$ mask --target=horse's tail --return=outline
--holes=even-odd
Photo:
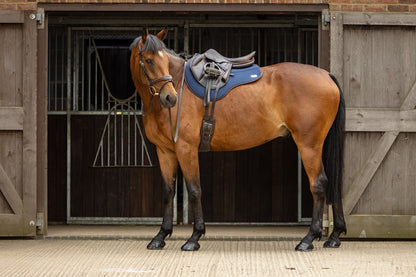
[[[328,204],[341,203],[342,198],[343,164],[345,129],[345,103],[342,91],[339,83],[333,74],[329,74],[332,79],[338,87],[340,95],[340,100],[337,115],[325,140],[323,152],[323,162],[328,181],[327,193],[326,198]]]

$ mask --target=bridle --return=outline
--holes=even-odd
[[[146,113],[141,116],[146,117],[150,113],[151,105],[154,96],[158,96],[165,85],[166,86],[170,81],[175,88],[172,75],[165,75],[159,78],[154,80],[150,80],[145,68],[142,55],[142,50],[139,42],[138,46],[139,58],[139,63],[148,84],[149,90],[151,97],[148,108]],[[181,106],[181,102],[184,82],[185,76],[186,61],[185,60],[183,73],[179,95],[178,109],[177,114],[177,119],[175,136],[173,132],[173,127],[171,115],[171,108],[169,108],[169,116],[172,141],[176,143],[178,136],[179,126],[179,122]],[[156,88],[153,85],[160,82],[164,82],[157,92]]]
[[[151,96],[151,97],[147,111],[143,116],[145,117],[149,114],[153,97],[156,96],[160,95],[160,93],[164,86],[171,82],[174,87],[173,78],[171,75],[165,75],[161,77],[154,80],[150,80],[145,67],[144,64],[142,54],[142,50],[139,43],[138,47],[139,59],[139,63],[147,82],[149,88],[149,92]],[[160,82],[164,82],[158,90],[154,87],[155,84]]]

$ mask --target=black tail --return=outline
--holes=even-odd
[[[345,103],[342,91],[339,83],[335,77],[331,73],[330,76],[338,87],[340,95],[340,100],[337,115],[327,136],[324,144],[323,155],[323,162],[328,181],[327,194],[326,198],[328,204],[341,203],[342,196],[343,164],[345,129]]]

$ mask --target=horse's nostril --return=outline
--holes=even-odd
[[[167,95],[166,97],[166,101],[173,106],[174,105],[176,104],[176,97],[172,97],[171,95]]]

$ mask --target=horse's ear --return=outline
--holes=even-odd
[[[168,32],[168,28],[166,26],[164,29],[159,32],[156,36],[158,38],[162,41],[166,38]]]
[[[149,33],[148,34],[148,30],[147,28],[143,28],[142,37],[141,41],[142,43],[143,44],[144,44],[146,40]]]

